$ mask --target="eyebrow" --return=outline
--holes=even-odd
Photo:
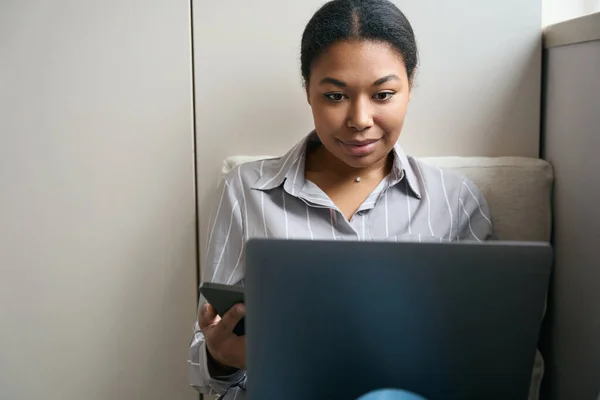
[[[393,80],[397,80],[400,81],[400,79],[397,75],[391,74],[381,78],[374,82],[373,86],[379,86],[384,84],[388,82]]]
[[[331,84],[343,88],[347,86],[345,82],[329,77],[325,77],[320,81],[320,85],[329,84]]]
[[[320,82],[321,85],[326,84],[331,84],[342,88],[347,87],[346,83],[337,79],[329,77],[324,77]],[[400,80],[400,79],[397,75],[391,74],[386,76],[385,76],[377,80],[373,83],[373,86],[380,86],[390,81],[395,80]]]

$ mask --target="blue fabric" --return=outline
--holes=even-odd
[[[417,395],[413,393],[402,390],[394,389],[383,389],[370,392],[358,398],[357,400],[428,400],[423,397]]]

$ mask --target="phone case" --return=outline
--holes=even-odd
[[[209,304],[214,308],[218,315],[222,317],[232,307],[239,303],[244,303],[244,298],[243,287],[239,286],[210,283],[202,283],[200,287],[200,293],[205,297]],[[245,318],[242,318],[236,325],[232,332],[238,336],[245,336]]]

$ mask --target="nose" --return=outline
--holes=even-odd
[[[348,122],[347,120],[348,127],[354,129],[358,131],[362,131],[369,128],[373,126],[373,120],[372,111],[370,103],[371,102],[364,99],[358,98],[352,102],[348,115]]]

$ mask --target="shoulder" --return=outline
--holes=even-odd
[[[282,157],[277,157],[275,158],[271,158],[246,162],[237,165],[224,175],[223,180],[228,187],[235,192],[246,191],[246,192],[252,188],[264,177],[275,176],[281,167]]]
[[[445,199],[451,214],[458,218],[459,223],[458,230],[458,237],[462,239],[474,239],[478,241],[486,240],[492,236],[492,223],[489,207],[483,194],[473,181],[453,168],[447,166],[435,159],[424,159],[418,160],[411,157],[411,164],[414,164],[419,176],[419,180],[424,189],[425,195],[432,199]]]
[[[455,198],[465,194],[460,193],[468,186],[474,191],[480,192],[473,182],[464,175],[453,169],[444,167],[440,165],[432,158],[421,158],[409,157],[409,162],[416,176],[423,191],[431,197],[442,196],[453,197]]]
[[[418,158],[410,157],[409,161],[414,170],[417,175],[420,186],[425,194],[433,198],[440,197],[445,197],[451,202],[455,201],[458,202],[462,201],[467,202],[485,203],[486,201],[482,192],[479,188],[471,179],[454,168],[446,166],[434,158]]]

